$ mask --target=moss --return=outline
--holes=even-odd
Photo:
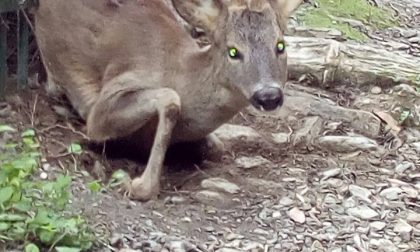
[[[334,17],[351,19],[359,21],[368,26],[378,29],[382,29],[398,25],[398,21],[392,17],[392,12],[388,9],[375,7],[369,4],[367,0],[316,0],[320,8],[312,8],[306,11],[297,18],[304,24],[310,27],[323,28],[333,28],[342,32],[347,38],[362,42],[367,40],[367,37],[364,33],[344,22],[334,20]]]

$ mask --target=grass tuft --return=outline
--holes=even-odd
[[[20,134],[16,129],[6,125],[0,125],[0,241],[7,247],[19,245],[25,246],[25,251],[38,251],[42,248],[54,249],[58,251],[84,251],[91,248],[95,237],[93,232],[81,216],[75,216],[66,211],[70,197],[70,191],[71,177],[62,175],[54,180],[45,180],[37,179],[36,173],[40,163],[39,145],[34,130],[28,129]]]
[[[392,17],[392,12],[388,9],[376,7],[371,5],[365,0],[316,0],[320,8],[312,8],[300,15],[299,20],[306,26],[318,28],[333,28],[342,32],[347,38],[361,42],[366,41],[367,37],[362,31],[350,25],[342,19],[351,19],[362,22],[364,26],[370,26],[377,29],[383,29],[399,25],[398,24],[398,20]]]

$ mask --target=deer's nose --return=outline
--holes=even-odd
[[[251,98],[251,102],[253,106],[259,109],[263,108],[264,110],[269,111],[273,110],[283,105],[283,93],[281,89],[276,87],[268,87],[259,90],[255,92]]]

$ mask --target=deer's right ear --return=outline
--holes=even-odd
[[[216,26],[217,19],[220,14],[222,10],[222,3],[218,0],[172,0],[173,5],[181,17],[194,27],[199,27],[203,29],[207,32],[215,31],[214,30]]]

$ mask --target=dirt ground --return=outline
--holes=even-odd
[[[131,174],[140,173],[144,167],[144,160],[132,160],[123,155],[130,151],[129,147],[109,144],[104,154],[102,146],[93,146],[86,143],[83,123],[70,113],[65,103],[46,97],[43,87],[32,82],[31,90],[8,96],[7,102],[0,105],[0,121],[20,128],[35,127],[42,144],[44,160],[40,170],[53,177],[58,173],[69,172],[74,175],[72,205],[74,212],[83,214],[103,239],[94,251],[118,251],[124,247],[137,251],[363,251],[420,251],[420,128],[403,126],[399,132],[393,121],[382,114],[381,119],[372,110],[395,116],[403,107],[415,112],[420,109],[420,94],[411,87],[403,84],[390,88],[374,86],[359,88],[336,85],[328,91],[295,82],[289,84],[290,92],[284,108],[279,113],[263,114],[249,108],[241,112],[227,125],[218,130],[217,134],[229,148],[221,161],[197,160],[190,150],[178,147],[168,162],[161,181],[162,189],[159,199],[145,203],[130,201],[117,190],[106,190],[96,195],[86,187],[86,182],[99,179],[105,183],[114,170],[123,169]],[[66,155],[67,146],[74,142],[83,143],[84,153],[80,155]]]
[[[233,248],[243,251],[369,251],[375,247],[380,251],[419,251],[420,231],[419,221],[420,161],[418,151],[409,145],[420,141],[420,131],[411,130],[405,134],[404,144],[398,149],[389,146],[395,143],[396,138],[382,132],[372,141],[378,144],[360,142],[347,147],[340,143],[322,145],[312,142],[319,136],[349,136],[352,140],[352,129],[345,122],[324,120],[321,115],[303,116],[298,113],[294,114],[265,116],[250,109],[245,110],[232,120],[233,125],[243,125],[247,128],[223,128],[218,135],[231,146],[221,162],[216,162],[180,162],[181,157],[169,164],[162,179],[162,192],[158,200],[146,203],[133,202],[125,198],[117,191],[109,191],[99,194],[92,194],[86,187],[85,182],[97,178],[106,179],[113,169],[122,168],[132,172],[141,171],[145,163],[117,157],[105,159],[101,152],[88,150],[81,156],[63,155],[71,142],[83,142],[83,125],[75,119],[68,119],[55,113],[61,109],[43,94],[43,89],[35,89],[9,99],[11,117],[6,117],[6,122],[23,127],[34,125],[42,143],[45,160],[51,167],[47,171],[52,177],[56,172],[71,171],[75,176],[73,189],[75,209],[89,218],[97,231],[112,238],[111,244],[96,251],[114,250],[125,246],[142,251],[160,251],[163,245],[169,247],[171,251],[212,251],[222,248]],[[368,112],[371,105],[386,104],[384,96],[367,93],[353,94],[358,99],[371,99],[371,103],[365,105]],[[333,98],[333,102],[344,99],[339,93],[318,92]],[[389,100],[395,104],[398,99],[390,96]],[[298,137],[302,130],[308,134]],[[395,250],[389,250],[390,245],[395,246]],[[355,104],[348,96],[348,103]],[[208,178],[211,182],[202,183]]]

